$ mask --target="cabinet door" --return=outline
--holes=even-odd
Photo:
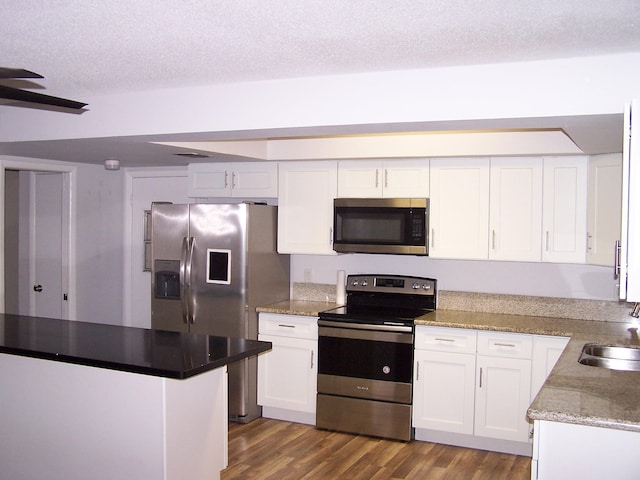
[[[430,256],[438,258],[479,259],[488,259],[489,173],[489,158],[451,158],[449,159],[431,159],[430,188],[430,209],[431,239]]]
[[[492,158],[490,180],[490,234],[489,259],[501,260],[540,261],[541,255],[542,186],[542,158]]]
[[[588,210],[587,263],[613,267],[615,256],[615,243],[619,238],[621,225],[622,185],[622,158],[620,154],[593,155],[589,159],[588,194]]]
[[[333,202],[337,194],[337,162],[332,161],[324,162],[282,162],[279,166],[278,227],[278,252],[294,254],[336,254],[332,249],[333,209]]]
[[[226,197],[263,198],[274,198],[278,196],[277,181],[277,162],[250,162],[248,163],[201,163],[188,165],[188,196],[205,198]]]
[[[383,174],[382,161],[370,160],[356,160],[348,161],[340,161],[338,167],[338,197],[347,198],[380,198],[382,195],[383,183]]]
[[[543,240],[542,260],[552,262],[575,263],[585,263],[586,258],[587,210],[587,157],[544,157],[543,211]]]
[[[630,104],[625,105],[624,120],[623,160],[622,207],[619,257],[616,272],[619,277],[619,298],[631,302],[640,302],[640,238],[640,187],[640,137],[638,125],[632,129],[633,118],[637,120],[640,107],[637,100],[633,100]]]
[[[466,354],[416,350],[414,369],[415,373],[413,408],[413,426],[417,428],[423,428],[463,434],[473,434],[475,366],[475,354]]]
[[[212,197],[231,197],[231,178],[232,172],[230,164],[214,163],[198,163],[188,165],[188,197],[199,197],[203,198]]]
[[[316,412],[317,352],[317,341],[286,337],[280,337],[268,335],[259,335],[259,340],[272,342],[272,350],[258,357],[258,405],[310,413]]]
[[[499,439],[516,441],[527,442],[529,437],[529,424],[527,420],[526,413],[530,400],[531,370],[531,361],[527,359],[483,356],[478,355],[477,363],[475,426],[474,431],[475,435]]]
[[[275,162],[252,162],[250,163],[240,163],[234,164],[231,181],[232,194],[234,197],[251,198],[276,198],[278,195],[278,164]]]
[[[531,398],[531,402],[535,398],[546,379],[558,360],[569,340],[567,337],[536,336],[533,339]]]
[[[385,161],[382,171],[381,180],[383,188],[383,196],[387,198],[392,198],[396,197],[401,198],[411,197],[418,198],[428,198],[430,190],[429,182],[430,176],[429,159],[399,159]]]

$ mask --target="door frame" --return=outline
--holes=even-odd
[[[0,157],[0,225],[4,225],[5,209],[5,198],[4,194],[5,182],[5,173],[6,169],[23,171],[58,173],[62,174],[63,201],[64,205],[62,216],[63,273],[67,284],[68,301],[63,304],[63,317],[70,320],[75,320],[77,312],[76,225],[77,216],[76,212],[77,192],[77,167],[60,163],[48,162],[43,160],[20,159],[13,157]],[[0,312],[5,312],[4,257],[4,235],[0,235],[0,292]],[[66,256],[66,266],[64,261]]]
[[[159,167],[155,168],[145,167],[130,167],[124,169],[124,222],[123,243],[124,247],[123,290],[123,306],[122,317],[124,326],[133,326],[132,311],[132,281],[131,279],[133,271],[132,248],[132,222],[136,221],[133,210],[133,193],[134,179],[139,178],[170,177],[187,177],[187,167],[180,167]]]

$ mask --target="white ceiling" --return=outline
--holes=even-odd
[[[486,0],[479,2],[465,0],[233,0],[134,1],[106,0],[95,2],[60,0],[3,0],[0,36],[0,66],[25,68],[46,76],[35,84],[39,92],[79,100],[92,95],[242,81],[463,65],[548,59],[640,51],[640,0]],[[51,156],[66,154],[67,159],[81,158],[76,153],[87,147],[82,141],[49,143]],[[43,144],[29,145],[2,146],[1,152],[28,156]],[[151,148],[145,142],[128,147],[135,149]],[[177,139],[157,138],[166,142]]]

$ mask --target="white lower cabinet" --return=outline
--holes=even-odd
[[[531,361],[527,359],[504,358],[479,355],[477,359],[477,371],[478,375],[476,396],[474,434],[479,436],[523,442],[528,442],[529,436],[529,424],[526,416],[526,412],[529,405],[531,369]]]
[[[551,371],[555,365],[570,339],[566,337],[546,336],[536,335],[533,338],[533,350],[532,359],[533,357],[531,380],[531,401],[533,401]]]
[[[531,473],[531,480],[545,480],[568,479],[591,480],[611,479],[620,480],[634,480],[640,477],[638,455],[640,448],[640,433],[636,432],[582,425],[536,420],[535,425],[534,443]]]
[[[530,400],[533,335],[439,327],[417,326],[415,335],[413,421],[416,439],[519,454],[530,455],[529,426],[526,415]]]
[[[258,404],[262,406],[264,417],[315,425],[317,369],[317,317],[260,313],[259,318],[259,340],[272,342],[272,350],[258,356]]]
[[[417,427],[463,434],[473,434],[474,426],[474,391],[476,358],[475,354],[452,353],[446,352],[416,350],[414,360],[416,364],[416,378],[414,383],[413,426]]]

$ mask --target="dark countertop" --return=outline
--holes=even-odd
[[[11,354],[148,375],[179,379],[183,379],[271,350],[271,342],[156,330],[27,316],[0,314],[0,353]]]

